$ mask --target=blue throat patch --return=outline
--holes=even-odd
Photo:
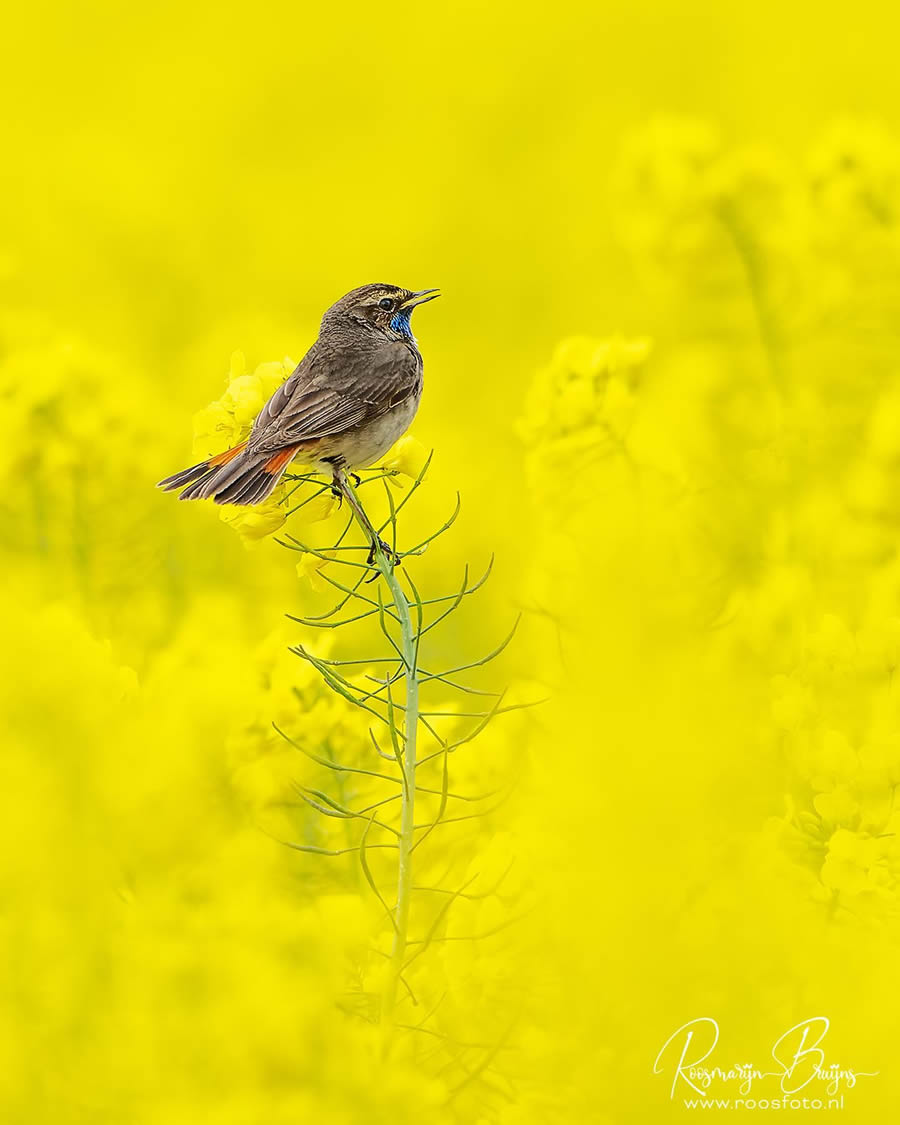
[[[399,310],[391,319],[390,324],[392,331],[409,338],[413,338],[413,334],[411,328],[410,320],[413,309]]]

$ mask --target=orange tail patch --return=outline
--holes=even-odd
[[[263,470],[267,473],[273,475],[277,474],[288,464],[295,454],[298,446],[291,446],[279,451],[266,461],[263,466]]]
[[[236,457],[247,445],[247,440],[236,446],[210,458],[207,463],[209,467],[219,467],[228,463]]]

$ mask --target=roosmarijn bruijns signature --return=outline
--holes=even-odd
[[[686,1093],[688,1088],[698,1094],[708,1094],[725,1090],[745,1096],[752,1091],[755,1083],[777,1078],[782,1094],[791,1095],[801,1091],[818,1092],[830,1096],[851,1088],[863,1077],[873,1077],[880,1072],[858,1070],[828,1061],[822,1045],[830,1026],[829,1018],[821,1016],[807,1019],[796,1024],[777,1039],[770,1051],[778,1069],[757,1068],[753,1063],[733,1064],[729,1066],[712,1065],[711,1057],[719,1041],[719,1027],[715,1019],[702,1017],[687,1022],[670,1035],[658,1053],[653,1068],[654,1074],[671,1074],[670,1097],[674,1099],[679,1092]]]

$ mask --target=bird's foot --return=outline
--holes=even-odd
[[[400,562],[400,555],[395,551],[383,540],[378,537],[377,542],[373,541],[371,545],[367,559],[367,564],[371,566],[374,564],[376,552],[379,549],[390,565],[393,566]]]
[[[359,488],[362,482],[362,478],[359,475],[355,473],[350,473],[356,487]]]
[[[343,499],[343,492],[335,483],[331,488],[331,494],[337,501],[339,510],[342,505]]]

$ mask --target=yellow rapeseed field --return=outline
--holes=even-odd
[[[4,17],[0,343],[3,784],[0,790],[0,1124],[5,1125],[544,1125],[653,1123],[820,1098],[851,1122],[890,1122],[900,1102],[896,997],[900,975],[900,471],[900,87],[895,9],[866,0],[844,12],[801,4],[624,3],[393,5],[72,5],[37,0]],[[414,321],[425,364],[425,399],[412,431],[360,485],[360,497],[408,550],[459,517],[397,571],[436,629],[423,635],[420,758],[406,947],[397,961],[398,840],[402,839],[404,692],[384,670],[397,667],[388,587],[315,552],[355,533],[328,490],[290,478],[257,510],[182,503],[154,489],[159,478],[235,444],[314,339],[322,312],[345,291],[373,280],[443,291]],[[704,1094],[755,1104],[691,1107]]]

